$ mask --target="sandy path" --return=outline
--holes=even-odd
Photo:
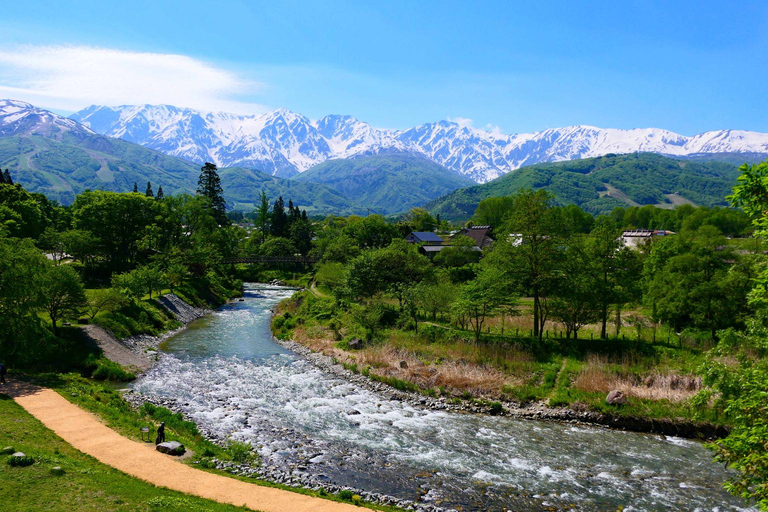
[[[273,488],[265,487],[205,472],[185,465],[168,456],[155,451],[154,445],[129,440],[107,427],[94,415],[73,404],[52,390],[19,383],[11,383],[0,388],[0,392],[8,394],[25,409],[72,446],[106,464],[132,476],[156,485],[220,502],[267,512],[335,512],[360,511],[359,507]]]

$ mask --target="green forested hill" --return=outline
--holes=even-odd
[[[557,202],[564,204],[576,204],[593,214],[606,213],[618,206],[650,204],[670,208],[677,204],[688,203],[704,206],[726,205],[725,198],[736,183],[738,166],[728,162],[680,160],[649,153],[638,153],[625,155],[608,155],[601,157],[563,162],[539,164],[519,169],[485,184],[461,189],[430,202],[425,206],[434,214],[438,214],[447,219],[465,219],[471,217],[478,203],[488,197],[512,195],[522,188],[540,189],[545,188],[554,194]]]
[[[64,204],[72,203],[75,195],[87,189],[125,192],[133,190],[133,185],[137,182],[140,191],[144,192],[147,181],[152,182],[154,192],[162,185],[165,194],[194,193],[200,171],[199,165],[122,140],[96,135],[63,133],[57,138],[34,135],[21,135],[0,138],[0,167],[11,169],[12,177],[31,192],[39,192]],[[286,201],[290,199],[310,213],[321,215],[332,213],[343,215],[362,213],[365,209],[348,200],[341,194],[322,184],[295,182],[267,175],[258,171],[244,168],[230,168],[219,170],[229,208],[252,209],[263,189],[273,202],[281,194]]]
[[[327,185],[375,213],[389,214],[404,211],[462,187],[472,185],[473,181],[442,166],[419,156],[398,153],[396,154],[384,154],[352,159],[341,159],[326,161],[290,179],[295,182],[312,182]]]
[[[155,190],[162,184],[165,194],[193,190],[199,173],[199,166],[125,141],[96,135],[85,137],[79,137],[66,133],[59,139],[35,135],[15,136],[0,138],[0,167],[10,168],[15,180],[23,184],[27,190],[46,194],[50,198],[66,204],[71,203],[77,193],[87,189],[99,189],[117,191],[131,191],[135,181],[143,192],[147,181],[152,181]]]
[[[220,169],[219,173],[229,208],[250,211],[256,207],[263,189],[273,202],[278,196],[282,196],[286,202],[290,199],[298,206],[307,210],[309,215],[325,215],[329,214],[340,215],[361,214],[365,213],[365,209],[356,202],[347,199],[344,195],[333,189],[320,183],[305,182],[280,178],[268,175],[259,171],[238,167]]]

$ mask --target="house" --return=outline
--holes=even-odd
[[[625,246],[633,249],[637,249],[646,244],[659,237],[674,235],[674,232],[665,230],[656,230],[640,229],[636,230],[623,231],[622,238]]]
[[[463,228],[453,236],[460,234],[466,236],[474,240],[477,247],[484,249],[490,247],[494,240],[491,236],[492,232],[491,226],[487,225],[480,226],[474,226],[467,228]]]
[[[443,244],[443,239],[439,236],[433,232],[412,232],[405,237],[407,242],[432,246],[438,246]]]
[[[419,253],[431,259],[435,258],[433,257],[444,249],[452,246],[450,245],[423,245],[418,248]],[[481,251],[480,247],[474,246],[470,248],[463,248],[468,250],[477,251]]]

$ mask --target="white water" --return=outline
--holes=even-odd
[[[713,462],[711,453],[694,441],[554,423],[429,411],[378,396],[372,392],[326,374],[273,342],[269,333],[270,307],[292,292],[272,286],[247,289],[246,301],[225,307],[167,342],[167,354],[156,368],[134,385],[138,392],[175,398],[185,413],[205,429],[215,431],[221,437],[247,441],[258,448],[265,465],[313,475],[317,479],[450,507],[461,505],[466,510],[536,509],[549,506],[560,508],[572,505],[584,510],[615,510],[621,505],[627,510],[747,510],[744,504],[721,489],[727,473]]]

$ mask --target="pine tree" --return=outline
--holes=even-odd
[[[0,171],[0,184],[4,184],[5,182],[4,173]]]
[[[12,179],[8,168],[4,172],[4,181],[6,184],[13,185],[14,183]]]
[[[151,182],[148,181],[145,193],[146,196],[154,198],[154,194],[152,189]]]
[[[137,182],[134,182],[133,191],[134,193],[138,193],[138,189]]]
[[[204,196],[210,199],[214,217],[219,225],[228,225],[229,221],[226,215],[226,204],[223,195],[223,190],[221,186],[220,178],[217,172],[217,166],[207,161],[206,164],[202,167],[198,183],[197,194]]]
[[[308,220],[308,216],[307,215],[306,210],[302,210],[302,212],[301,217],[303,221],[307,221]]]
[[[282,197],[280,196],[278,200],[274,204],[271,219],[271,234],[278,237],[285,237],[287,233],[288,218],[285,212],[285,205]]]
[[[164,197],[162,186],[159,186],[158,189],[157,193],[155,197],[156,200],[162,200]]]

